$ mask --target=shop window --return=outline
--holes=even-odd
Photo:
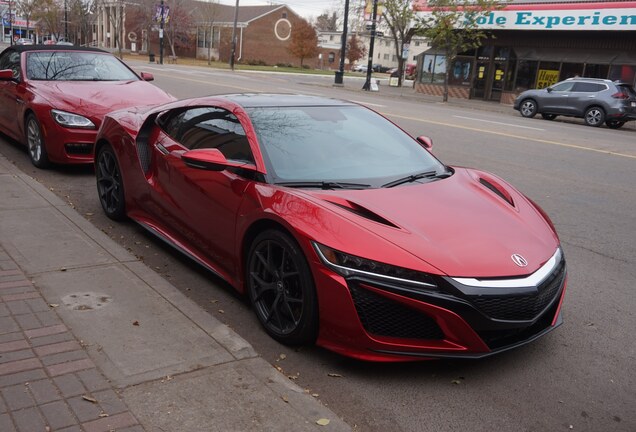
[[[560,76],[559,79],[561,81],[569,78],[581,76],[583,75],[583,63],[562,63]]]
[[[434,65],[435,59],[435,55],[425,55],[424,57],[421,78],[421,82],[428,83],[432,82],[433,78]]]
[[[538,67],[538,62],[530,60],[519,60],[517,64],[517,72],[515,86],[515,92],[521,92],[528,89],[534,88]]]
[[[504,91],[510,91],[514,90],[514,84],[516,76],[517,68],[517,57],[515,51],[511,49],[508,56],[508,65],[505,77],[504,86]]]
[[[471,81],[471,74],[473,62],[473,59],[469,58],[457,58],[453,64],[449,76],[449,85],[460,85],[469,86]]]
[[[559,81],[560,66],[560,62],[551,62],[541,61],[539,65],[538,74],[537,72],[536,88],[541,89],[551,86]]]
[[[491,59],[493,54],[494,48],[492,45],[485,45],[487,46],[482,46],[478,49],[477,56],[478,60],[485,61],[487,61]]]
[[[609,69],[609,65],[595,64],[586,64],[583,76],[593,78],[600,78],[604,79],[608,77]]]
[[[435,67],[433,77],[433,83],[444,83],[445,79],[446,69],[446,57],[441,55],[437,55],[435,59]]]
[[[609,79],[615,81],[625,82],[626,83],[633,84],[636,76],[636,66],[626,65],[612,65],[609,72]]]

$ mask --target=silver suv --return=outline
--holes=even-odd
[[[528,90],[520,94],[515,101],[514,106],[524,117],[533,117],[539,112],[544,119],[552,120],[559,115],[582,118],[587,125],[597,127],[605,123],[609,128],[617,129],[623,126],[627,121],[636,120],[636,92],[631,85],[604,79],[586,78],[570,78],[541,90]]]

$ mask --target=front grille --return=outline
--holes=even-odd
[[[444,338],[444,334],[435,321],[424,313],[400,304],[375,293],[350,283],[349,286],[358,315],[364,328],[368,333],[379,336],[402,338],[417,339],[440,340]]]
[[[65,146],[65,150],[67,154],[88,155],[92,154],[93,149],[93,145],[90,143],[66,143]]]
[[[558,294],[563,283],[565,274],[565,261],[561,260],[550,276],[542,283],[538,286],[538,293],[533,295],[513,296],[482,296],[470,298],[470,301],[483,313],[493,319],[517,321],[531,320],[538,316],[553,300]]]

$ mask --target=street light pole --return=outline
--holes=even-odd
[[[371,87],[371,82],[372,66],[374,46],[376,32],[377,10],[378,4],[378,0],[374,0],[373,3],[372,24],[371,29],[371,35],[368,62],[366,80],[362,88],[364,90],[370,91]]]
[[[340,57],[339,70],[335,74],[335,79],[334,84],[339,85],[343,85],[344,67],[346,52],[346,47],[348,24],[349,0],[345,0],[344,22],[343,26],[343,30],[341,42],[341,53]]]
[[[160,56],[159,61],[160,64],[163,64],[164,41],[164,25],[165,21],[164,14],[164,0],[161,0],[160,7],[160,21],[159,42],[160,42],[159,47],[159,51]]]
[[[235,56],[236,50],[236,34],[238,17],[239,5],[239,0],[236,0],[233,28],[232,35],[231,48],[231,52],[230,59],[229,63],[232,71],[234,71]]]
[[[11,0],[9,0],[9,15],[10,33],[10,45],[13,45],[13,24],[12,5],[13,1]]]
[[[68,41],[68,19],[67,2],[68,1],[64,0],[64,40],[67,41]],[[28,28],[27,31],[28,33]]]

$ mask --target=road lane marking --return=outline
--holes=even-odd
[[[631,155],[612,151],[597,149],[571,144],[548,140],[521,136],[507,133],[487,130],[483,129],[436,121],[400,115],[392,113],[383,112],[382,115],[393,117],[420,122],[433,124],[468,130],[478,132],[485,133],[517,139],[531,141],[551,145],[581,150],[591,151],[598,153],[636,159],[636,155]]]
[[[473,120],[486,123],[490,123],[495,124],[509,126],[519,128],[529,129],[534,130],[541,131],[545,131],[545,129],[525,126],[518,125],[501,122],[485,120],[483,119],[468,117],[453,115],[453,117],[462,119]]]
[[[350,101],[358,104],[371,106],[378,107],[386,107],[386,105],[377,104],[368,102],[358,101],[354,100],[350,100]]]

